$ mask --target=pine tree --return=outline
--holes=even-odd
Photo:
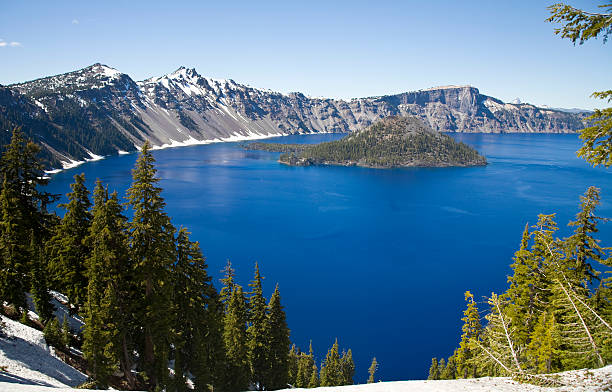
[[[48,214],[46,209],[48,205],[56,201],[58,196],[41,190],[50,181],[44,172],[44,166],[38,158],[40,147],[31,141],[27,140],[19,128],[14,128],[10,144],[4,147],[4,152],[0,160],[0,179],[3,183],[3,188],[8,188],[9,192],[15,199],[12,212],[21,216],[23,226],[22,230],[24,234],[23,243],[29,245],[28,235],[33,231],[37,239],[46,239],[49,233],[52,215]]]
[[[226,355],[226,363],[224,389],[229,392],[245,391],[248,387],[250,378],[250,371],[248,358],[247,337],[247,332],[246,328],[247,320],[247,312],[246,301],[241,287],[236,284],[231,292],[231,296],[228,301],[223,323],[223,339]]]
[[[333,345],[328,351],[324,362],[321,366],[320,377],[320,382],[321,386],[337,386],[341,385],[342,381],[342,371],[340,362],[340,358],[338,350],[338,344],[337,339]]]
[[[288,380],[289,352],[291,343],[289,336],[290,332],[286,322],[286,316],[280,301],[281,301],[278,285],[277,284],[271,298],[268,306],[267,323],[266,329],[268,332],[268,362],[269,366],[265,384],[267,390],[283,389],[287,387]]]
[[[517,329],[515,335],[517,340],[517,344],[524,347],[529,343],[529,339],[534,327],[537,322],[539,315],[543,310],[543,304],[539,301],[542,294],[542,285],[541,266],[537,258],[528,249],[530,238],[529,228],[527,224],[523,233],[519,251],[515,252],[514,262],[511,266],[514,274],[507,279],[511,286],[505,294],[508,302],[507,307],[507,314],[512,320]]]
[[[267,317],[267,306],[266,301],[263,295],[262,280],[257,262],[256,262],[254,280],[248,285],[252,288],[249,297],[249,303],[250,311],[249,320],[250,324],[247,331],[248,337],[248,356],[251,369],[252,381],[259,391],[266,389],[265,383],[269,365],[269,342],[268,344],[269,335]]]
[[[316,373],[316,368],[312,344],[311,340],[309,347],[309,354],[301,353],[298,360],[298,367],[296,381],[296,387],[301,388],[308,388],[313,376],[313,367]]]
[[[460,378],[477,377],[477,367],[473,362],[474,354],[472,351],[471,342],[479,339],[482,329],[480,321],[480,316],[472,294],[468,290],[465,293],[465,299],[467,303],[467,307],[464,312],[461,341],[456,355],[457,367],[457,372]]]
[[[433,357],[435,358],[432,358],[432,363],[429,370],[428,380],[436,380],[440,379],[440,375],[437,358]]]
[[[142,339],[139,343],[140,363],[151,385],[166,385],[168,373],[168,360],[172,319],[170,299],[172,287],[170,269],[175,260],[174,234],[175,230],[164,210],[165,203],[161,195],[162,189],[156,186],[158,180],[149,143],[145,142],[132,173],[133,181],[127,192],[128,204],[132,209],[133,217],[129,224],[130,254],[134,264],[134,277],[137,292],[143,293],[143,297],[138,300],[135,315]]]
[[[570,262],[566,272],[568,279],[582,285],[586,288],[590,284],[596,279],[598,274],[589,261],[592,261],[604,264],[612,262],[612,255],[605,255],[609,249],[604,249],[598,244],[601,242],[593,237],[598,231],[597,225],[599,221],[605,221],[605,219],[595,215],[595,210],[600,202],[599,188],[591,186],[581,198],[580,211],[576,216],[576,220],[569,223],[568,226],[575,227],[573,235],[565,239],[564,244],[566,256]]]
[[[226,265],[222,271],[224,273],[224,277],[220,280],[223,285],[219,293],[220,301],[226,306],[230,299],[233,291],[235,287],[235,271],[232,267],[231,261],[228,259]]]
[[[44,338],[47,345],[52,346],[58,349],[63,349],[62,340],[62,334],[59,321],[57,317],[52,317],[46,324],[44,328],[43,333]]]
[[[52,318],[56,307],[52,303],[52,297],[50,293],[48,284],[44,249],[35,238],[34,234],[31,235],[30,252],[31,256],[32,254],[30,277],[31,275],[31,290],[30,290],[35,307],[36,312],[39,316],[43,323],[45,323]]]
[[[83,306],[86,296],[87,284],[85,260],[90,256],[91,249],[85,238],[88,234],[91,223],[89,192],[86,187],[84,174],[74,176],[75,181],[71,186],[72,192],[67,194],[69,200],[68,204],[60,204],[60,207],[65,208],[66,212],[48,245],[51,250],[50,261],[50,269],[54,277],[57,288],[68,296],[71,306],[71,313],[76,313]]]
[[[0,160],[0,180],[2,184],[0,195],[0,250],[0,299],[13,305],[18,309],[26,309],[26,291],[31,288],[30,272],[37,267],[30,265],[39,261],[30,254],[31,249],[32,235],[39,241],[47,238],[52,221],[46,209],[49,204],[56,200],[56,196],[43,191],[42,187],[48,183],[48,178],[44,175],[43,166],[37,158],[40,148],[31,141],[27,141],[19,128],[14,128],[10,144],[4,147],[4,152]]]
[[[20,211],[16,206],[18,202],[17,197],[7,183],[5,178],[3,189],[0,194],[0,206],[2,214],[2,219],[0,222],[0,252],[2,267],[0,270],[0,298],[4,301],[15,306],[17,311],[27,309],[26,292],[28,288],[28,282],[27,277],[29,269],[29,257],[24,240],[28,239],[25,232],[26,225]]]
[[[375,374],[378,369],[378,363],[375,356],[372,361],[371,365],[368,370],[369,377],[368,378],[367,383],[374,383],[375,381]],[[433,362],[436,360],[433,357],[432,362],[432,368],[433,366]],[[430,368],[430,377],[431,377],[432,373]],[[437,378],[427,378],[430,379],[435,379]]]
[[[560,338],[556,325],[554,314],[549,312],[545,312],[540,317],[534,329],[531,341],[527,349],[526,355],[531,366],[536,373],[549,373],[556,372],[561,370],[560,352],[559,348]]]
[[[311,376],[309,381],[308,384],[307,388],[316,388],[320,386],[321,386],[321,384],[318,370],[316,364],[313,360]]]
[[[449,357],[449,358],[444,368],[440,368],[440,379],[446,379],[451,380],[456,378],[456,367],[455,354],[454,354]]]
[[[131,284],[132,278],[132,269],[128,254],[126,229],[127,221],[115,192],[109,197],[108,192],[98,179],[94,192],[94,202],[92,223],[86,240],[91,246],[91,255],[87,260],[87,300],[84,307],[86,321],[84,335],[83,352],[92,370],[92,376],[99,386],[105,387],[108,383],[108,377],[118,362],[130,386],[134,388],[135,382],[131,372],[133,345],[130,338],[132,321],[131,316],[132,311],[131,304],[133,293]]]
[[[341,371],[342,376],[340,385],[353,385],[354,383],[353,379],[355,371],[355,367],[352,355],[352,350],[348,348],[348,352],[343,352],[343,354],[340,361]]]
[[[480,348],[480,364],[485,367],[488,365],[502,374],[509,375],[516,373],[523,373],[523,368],[520,361],[513,333],[514,328],[511,324],[509,319],[505,314],[498,295],[493,292],[488,300],[488,302],[491,308],[490,312],[486,317],[488,322],[487,327],[482,335],[482,340],[478,339],[472,340],[470,345],[472,349]]]
[[[209,347],[206,341],[206,337],[213,338],[215,330],[204,333],[200,330],[209,328],[209,314],[210,306],[216,299],[217,294],[211,284],[211,279],[207,272],[207,265],[198,244],[190,241],[187,229],[181,228],[177,236],[176,262],[173,266],[171,280],[174,286],[173,299],[173,310],[175,314],[173,343],[174,351],[174,389],[178,391],[187,391],[186,376],[190,373],[196,375],[197,389],[203,389],[213,383],[213,375],[211,371],[211,364],[201,360],[207,357],[206,353]]]
[[[288,374],[287,381],[290,386],[295,387],[297,386],[298,371],[299,367],[299,362],[302,354],[295,344],[293,344],[289,352],[288,361]]]

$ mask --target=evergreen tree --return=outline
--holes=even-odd
[[[342,371],[338,349],[338,344],[337,339],[333,345],[328,351],[324,362],[321,366],[320,378],[320,382],[321,386],[337,386],[342,385]]]
[[[45,174],[43,165],[38,157],[41,148],[36,144],[26,139],[19,127],[13,129],[10,145],[4,146],[4,152],[0,160],[0,179],[3,183],[3,188],[8,188],[10,196],[14,198],[14,203],[11,207],[13,213],[21,217],[23,226],[22,231],[24,233],[23,242],[26,246],[30,242],[28,236],[32,231],[37,239],[46,239],[49,233],[52,217],[46,210],[47,206],[57,200],[57,196],[41,190],[50,181]]]
[[[591,284],[598,274],[589,261],[593,261],[603,264],[610,263],[612,256],[606,255],[608,250],[601,247],[598,240],[592,237],[599,231],[597,227],[598,222],[606,220],[595,215],[595,210],[600,202],[599,188],[591,186],[581,198],[580,211],[576,216],[576,220],[569,223],[569,227],[575,227],[573,235],[566,239],[564,242],[566,257],[570,261],[566,273],[568,279],[583,285],[587,289],[588,284]]]
[[[315,363],[313,349],[311,340],[309,347],[309,354],[300,353],[298,361],[298,367],[296,381],[296,387],[301,388],[308,388],[313,376],[313,367],[316,373],[316,367]]]
[[[316,363],[313,362],[311,375],[307,388],[316,388],[320,386],[321,386],[319,374],[316,364]]]
[[[109,197],[108,192],[98,179],[94,192],[93,218],[89,234],[86,240],[91,246],[91,255],[87,260],[87,300],[84,307],[86,322],[84,334],[83,352],[92,370],[92,376],[99,386],[105,387],[108,383],[108,377],[118,362],[130,386],[134,388],[135,382],[131,372],[133,344],[131,342],[132,310],[131,305],[133,290],[131,285],[132,277],[132,270],[128,254],[126,229],[127,221],[115,192]]]
[[[432,358],[432,362],[429,371],[428,380],[436,380],[440,379],[440,375],[437,358],[433,357],[435,358]]]
[[[348,352],[343,352],[343,354],[340,361],[341,371],[342,376],[340,385],[353,385],[354,383],[353,379],[355,371],[355,367],[352,355],[352,350],[348,348]]]
[[[472,294],[468,290],[465,293],[465,299],[467,303],[467,307],[464,312],[461,341],[456,355],[457,367],[457,372],[460,378],[477,377],[477,366],[473,361],[474,355],[471,342],[479,339],[482,329],[480,321],[480,316]]]
[[[444,368],[440,368],[440,379],[447,379],[451,380],[456,378],[456,367],[455,354],[454,354],[449,357],[449,358]]]
[[[562,38],[568,38],[574,43],[582,44],[589,39],[603,36],[604,44],[612,30],[612,4],[604,4],[599,6],[606,12],[588,12],[560,3],[549,6],[550,16],[547,21],[555,23],[563,23],[562,27],[555,29],[555,34],[560,34]],[[586,119],[590,126],[582,130],[580,137],[585,142],[578,152],[578,155],[594,166],[601,164],[606,167],[612,166],[612,108],[595,109],[594,114]],[[592,97],[607,100],[609,103],[612,99],[612,90],[593,92]]]
[[[134,277],[137,292],[143,293],[143,297],[138,302],[135,313],[135,319],[138,323],[141,338],[139,342],[140,364],[151,385],[165,385],[168,374],[168,359],[170,343],[170,331],[172,323],[171,304],[172,287],[170,269],[175,260],[174,234],[175,230],[164,210],[165,203],[161,195],[162,189],[156,186],[158,180],[149,143],[147,141],[142,147],[140,155],[132,172],[133,182],[127,192],[128,204],[132,209],[133,217],[129,224],[130,254],[134,264]]]
[[[538,258],[533,255],[528,249],[530,240],[529,228],[526,224],[523,234],[519,250],[515,253],[514,262],[511,266],[514,274],[507,279],[511,286],[505,294],[508,302],[506,310],[508,315],[512,320],[517,329],[515,335],[517,340],[517,344],[523,347],[527,345],[531,334],[540,314],[543,310],[543,304],[540,299],[543,295],[541,268]]]
[[[172,281],[174,286],[173,301],[173,310],[175,314],[175,320],[173,341],[174,353],[174,389],[178,391],[187,391],[186,375],[190,373],[198,376],[199,390],[213,382],[213,375],[206,361],[195,360],[205,358],[208,345],[203,337],[208,336],[213,337],[212,331],[202,334],[198,333],[199,330],[208,328],[209,314],[209,306],[216,297],[216,292],[210,283],[211,279],[207,273],[207,266],[198,244],[189,240],[189,233],[183,228],[178,231],[177,239],[176,262],[173,266],[172,275]]]
[[[286,322],[286,316],[280,301],[280,294],[277,284],[275,290],[271,298],[268,306],[267,323],[266,329],[268,333],[268,360],[269,366],[266,379],[266,390],[272,390],[286,388],[288,382],[289,352],[291,343],[289,336],[290,332]]]
[[[266,301],[263,295],[262,280],[257,262],[256,262],[254,280],[248,285],[252,288],[249,297],[250,316],[249,318],[250,324],[247,331],[248,337],[248,356],[251,370],[252,380],[258,390],[262,390],[266,389],[265,383],[269,365],[269,332],[267,328],[268,324],[267,306]]]
[[[0,250],[0,299],[13,305],[18,309],[26,309],[26,301],[25,292],[33,285],[30,281],[31,271],[37,268],[30,263],[39,263],[37,259],[30,254],[33,237],[38,241],[46,239],[52,222],[46,208],[50,203],[56,200],[56,196],[43,191],[42,187],[48,183],[48,179],[44,174],[43,167],[37,156],[41,149],[31,141],[27,141],[19,128],[14,128],[10,144],[4,147],[4,152],[0,160],[0,180],[2,184],[0,195]]]
[[[226,376],[224,390],[231,392],[243,391],[248,388],[250,376],[250,371],[248,358],[247,337],[247,312],[246,301],[241,287],[236,284],[231,292],[231,296],[228,302],[223,323],[223,339],[226,356],[226,368],[224,373]]]
[[[299,365],[299,362],[302,355],[299,349],[294,343],[289,351],[288,362],[288,374],[287,381],[290,386],[295,387],[297,386],[297,381]]]
[[[220,300],[226,307],[230,299],[233,291],[235,287],[235,271],[232,267],[231,261],[228,259],[226,265],[222,271],[225,276],[220,280],[223,285],[219,293]]]
[[[442,379],[442,374],[445,373],[447,366],[446,362],[444,358],[441,358],[438,364],[438,379]]]
[[[375,374],[378,369],[378,363],[375,356],[372,361],[371,365],[368,370],[369,377],[368,378],[367,383],[374,383],[375,381]],[[432,368],[433,366],[433,362],[436,360],[433,357],[432,362]],[[430,368],[430,377],[431,377],[432,373]],[[430,379],[435,379],[437,378],[427,378]]]
[[[520,361],[517,349],[512,332],[514,329],[504,312],[498,295],[492,293],[488,301],[491,308],[490,312],[486,317],[488,322],[487,327],[482,335],[482,340],[476,339],[471,341],[471,346],[475,351],[476,347],[481,347],[480,358],[481,366],[490,366],[501,374],[510,375],[514,373],[523,373],[523,368]],[[460,377],[462,375],[458,365],[458,370]]]
[[[86,268],[85,261],[90,255],[91,250],[89,244],[84,240],[88,233],[91,223],[89,192],[86,187],[84,174],[74,176],[75,181],[71,186],[72,192],[67,194],[69,200],[68,204],[60,204],[60,207],[65,208],[66,212],[48,245],[51,250],[50,261],[50,266],[57,288],[68,296],[71,306],[71,313],[76,313],[83,305],[85,301],[87,288]]]
[[[541,315],[539,320],[535,327],[531,341],[527,349],[527,356],[534,371],[538,373],[549,373],[556,372],[561,370],[560,352],[559,347],[560,337],[557,330],[554,313],[546,312]]]
[[[52,317],[46,324],[43,331],[43,335],[46,343],[49,345],[61,350],[64,348],[62,342],[62,333],[59,321],[57,317]]]
[[[28,282],[27,277],[29,269],[29,257],[26,244],[24,240],[28,239],[25,232],[26,226],[22,215],[20,209],[16,208],[18,202],[18,198],[5,179],[3,188],[0,194],[0,206],[2,213],[2,221],[0,221],[0,252],[2,267],[0,270],[0,298],[4,301],[15,306],[17,311],[27,309],[26,292],[28,288]]]
[[[43,323],[45,323],[52,318],[55,310],[49,290],[47,278],[46,264],[44,248],[35,240],[34,234],[31,235],[30,252],[31,256],[32,254],[30,277],[31,275],[31,290],[30,290],[35,307],[36,312],[39,316]]]

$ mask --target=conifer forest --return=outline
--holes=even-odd
[[[59,196],[43,191],[47,182],[38,153],[41,149],[15,127],[9,146],[5,146],[0,165],[2,176],[0,238],[1,267],[0,290],[3,314],[44,331],[45,340],[66,360],[88,375],[87,387],[179,391],[214,391],[273,390],[295,386],[304,388],[353,384],[355,369],[351,349],[341,351],[337,339],[321,362],[317,361],[311,345],[308,354],[292,344],[278,284],[270,298],[265,298],[259,264],[255,264],[253,279],[245,289],[235,279],[235,271],[228,260],[220,290],[215,288],[199,243],[191,241],[187,228],[175,228],[164,211],[165,205],[149,143],[144,145],[132,172],[133,182],[124,199],[98,180],[92,193],[86,188],[84,175],[75,175],[67,203],[59,205],[65,212],[61,218],[47,209]],[[71,330],[66,318],[59,320],[54,314],[50,291],[66,294],[70,313],[85,320],[83,331]],[[33,320],[28,317],[28,295],[32,300],[40,320]],[[82,356],[75,352],[71,347],[80,348]]]

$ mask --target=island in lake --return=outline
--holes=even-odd
[[[357,166],[375,168],[474,166],[487,165],[486,158],[468,145],[456,141],[451,137],[433,130],[416,117],[389,117],[378,121],[367,128],[350,134],[340,140],[311,145],[295,144],[265,143],[259,142],[247,144],[243,147],[250,150],[261,150],[282,153],[278,161],[284,164],[295,166],[326,165]]]

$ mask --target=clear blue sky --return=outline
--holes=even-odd
[[[612,88],[612,42],[605,44],[599,39],[575,46],[553,34],[554,25],[544,21],[548,15],[546,7],[556,1],[525,0],[509,1],[332,1],[169,1],[24,1],[4,1],[0,8],[0,84],[7,84],[70,71],[98,62],[114,67],[138,80],[168,73],[183,65],[196,68],[201,75],[222,78],[231,78],[238,82],[283,92],[299,91],[312,96],[348,98],[388,94],[450,84],[468,84],[478,87],[481,92],[508,101],[520,96],[522,101],[559,107],[595,108],[607,106],[604,102],[588,98],[592,92]],[[571,1],[579,8],[595,11],[598,1]]]

